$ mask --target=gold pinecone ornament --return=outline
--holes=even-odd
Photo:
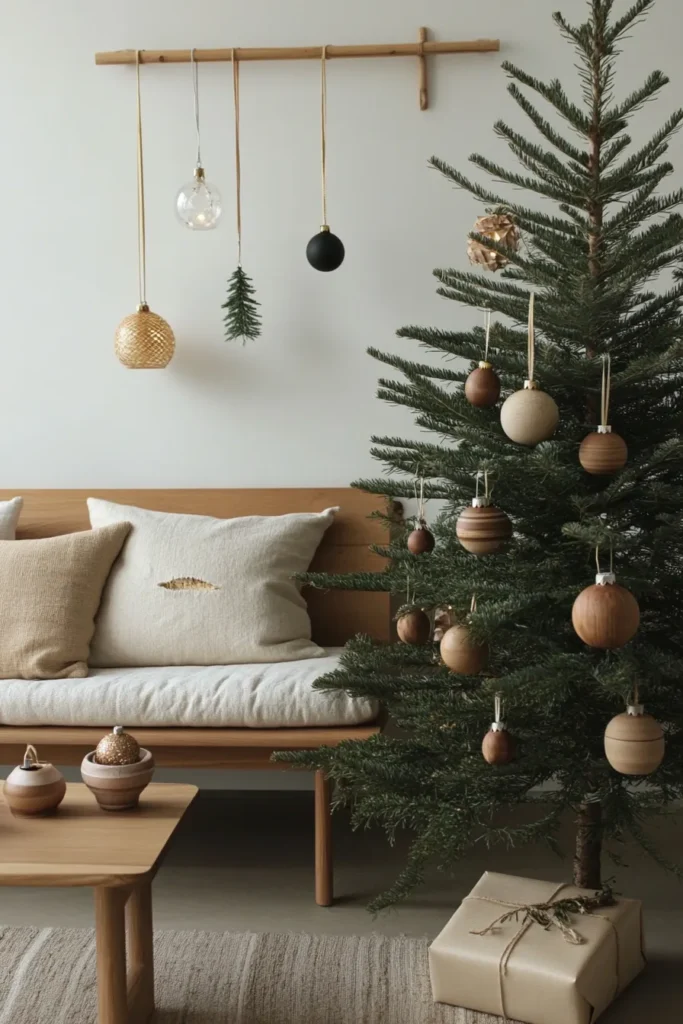
[[[488,237],[497,244],[506,247],[512,251],[518,251],[520,240],[520,232],[511,215],[506,212],[500,211],[487,214],[477,219],[472,230],[477,234]],[[504,268],[509,262],[508,258],[477,240],[469,237],[467,252],[470,263],[481,266],[486,270],[494,271]]]
[[[140,746],[133,736],[125,732],[123,726],[115,726],[112,732],[101,739],[98,744],[94,753],[93,759],[95,763],[103,765],[131,765],[139,762],[141,758]]]

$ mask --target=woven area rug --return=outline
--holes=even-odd
[[[157,1009],[156,1024],[500,1024],[500,1018],[432,1003],[428,972],[426,939],[257,933],[157,932],[155,938]],[[92,1024],[96,1017],[96,986],[94,933],[90,930],[0,928],[0,1024]]]

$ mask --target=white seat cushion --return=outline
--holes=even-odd
[[[374,720],[378,709],[373,701],[353,698],[342,692],[315,690],[312,685],[315,680],[339,667],[341,649],[329,649],[322,658],[276,663],[209,666],[96,669],[87,678],[51,680],[0,680],[0,722],[5,725],[124,726],[255,728],[349,726]]]

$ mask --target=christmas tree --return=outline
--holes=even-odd
[[[474,845],[544,843],[556,848],[561,820],[571,812],[577,824],[574,881],[581,886],[600,886],[602,854],[617,856],[621,843],[632,838],[664,864],[649,835],[648,820],[683,795],[683,446],[679,392],[683,373],[683,343],[680,324],[683,286],[676,270],[683,254],[682,190],[662,195],[657,188],[673,168],[663,158],[683,116],[674,112],[644,147],[634,148],[627,129],[631,118],[668,83],[658,70],[625,98],[616,98],[614,79],[620,43],[654,2],[639,0],[617,18],[613,0],[589,0],[587,21],[574,28],[558,12],[553,20],[576,51],[579,79],[574,100],[557,79],[546,83],[505,62],[509,93],[537,130],[533,142],[500,121],[494,127],[522,168],[513,171],[479,154],[470,158],[475,167],[507,187],[502,195],[434,158],[430,164],[481,202],[493,218],[470,236],[470,254],[485,265],[473,270],[437,269],[438,295],[492,314],[489,359],[502,383],[501,401],[518,392],[532,375],[560,409],[558,425],[536,422],[530,407],[526,427],[550,439],[516,444],[502,429],[500,406],[485,386],[481,404],[470,404],[463,387],[484,349],[484,326],[450,331],[410,325],[397,333],[444,358],[434,365],[371,349],[369,354],[402,376],[380,379],[379,398],[411,409],[426,438],[374,437],[372,453],[390,472],[389,477],[361,480],[354,486],[393,498],[413,497],[416,478],[423,480],[425,500],[438,499],[440,509],[429,527],[436,538],[435,550],[413,555],[405,543],[411,523],[384,550],[388,568],[379,574],[308,575],[312,586],[391,592],[430,614],[430,625],[465,625],[470,643],[447,651],[461,671],[443,665],[433,634],[426,642],[420,615],[398,621],[408,641],[384,645],[360,636],[347,645],[340,670],[319,683],[382,702],[398,729],[366,741],[285,757],[330,773],[339,801],[350,805],[355,826],[381,823],[390,835],[406,827],[413,837],[405,870],[374,908],[398,901],[419,884],[429,861],[446,868]],[[594,581],[596,548],[604,570],[612,556],[619,583],[640,605],[640,628],[633,602],[611,608],[614,635],[584,643],[571,623],[574,601]],[[646,776],[617,772],[605,758],[604,731],[613,717],[641,701],[647,708],[645,747],[655,750],[649,772],[661,756],[660,722],[667,738],[662,766]],[[604,421],[600,389],[607,356],[611,359],[610,425],[629,445],[626,464],[582,468],[578,447]],[[478,542],[460,519],[471,503],[478,473],[492,491],[498,524],[477,520],[484,535],[512,523],[511,538],[498,537],[495,553],[473,554]],[[513,761],[489,764],[481,753],[498,694],[517,751]],[[531,292],[535,295],[535,374],[529,374],[527,317]],[[510,750],[493,735],[493,761],[507,761]],[[529,804],[522,824],[510,825],[507,810]],[[524,191],[542,197],[542,211],[524,203]],[[621,594],[608,579],[597,598]],[[411,541],[412,548],[430,547],[424,531]],[[595,622],[580,624],[576,627],[587,636]]]

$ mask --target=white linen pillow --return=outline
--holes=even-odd
[[[88,508],[93,528],[128,521],[132,528],[104,589],[91,650],[90,664],[99,667],[205,665],[276,662],[324,656],[325,651],[311,641],[311,628],[305,600],[292,576],[307,569],[337,509],[328,509],[321,513],[220,519],[206,516],[164,513],[88,498]]]
[[[6,501],[0,501],[0,540],[14,540],[15,536],[17,523],[23,504],[23,497],[16,497]]]

